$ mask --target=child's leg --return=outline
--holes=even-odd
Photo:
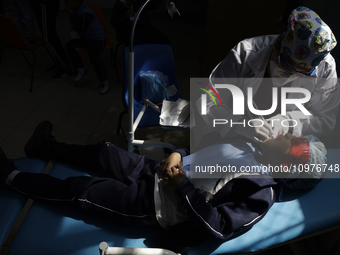
[[[56,27],[56,21],[57,15],[59,11],[60,3],[59,1],[45,1],[41,2],[39,1],[35,1],[39,3],[34,3],[34,8],[36,13],[38,25],[42,35],[43,35],[43,39],[52,55],[54,56],[57,62],[58,67],[67,72],[72,73],[71,63],[68,58],[65,50],[59,38]]]
[[[79,68],[84,68],[84,65],[82,60],[79,54],[76,50],[76,48],[80,47],[84,47],[84,44],[82,39],[72,39],[72,40],[66,43],[65,48],[68,55],[73,65],[76,70]]]
[[[56,202],[62,204],[79,207],[86,211],[94,214],[98,217],[107,217],[114,220],[127,220],[127,222],[134,221],[136,218],[140,224],[155,225],[157,224],[155,213],[153,198],[153,189],[148,188],[149,186],[153,187],[153,184],[140,178],[129,178],[129,182],[125,183],[109,178],[101,178],[84,176],[78,177],[70,177],[63,180],[44,174],[27,173],[21,172],[14,177],[12,184],[12,188],[34,199],[49,202]]]
[[[25,0],[15,0],[15,2],[17,2],[19,10],[20,8],[19,17],[20,21],[23,28],[23,31],[25,36],[28,40],[29,42],[33,42],[33,37],[35,34],[35,26],[34,21],[31,10],[30,6],[29,1]]]
[[[128,175],[134,171],[140,169],[150,169],[154,171],[158,168],[160,163],[146,158],[145,157],[122,149],[110,143],[103,143],[88,145],[80,145],[61,143],[56,141],[52,135],[53,127],[52,123],[48,121],[42,121],[35,129],[31,137],[25,145],[25,152],[28,157],[42,157],[53,160],[65,162],[98,171],[107,176],[124,181]]]
[[[133,172],[139,169],[151,169],[153,172],[159,167],[160,163],[149,159],[136,153],[129,152],[114,145],[114,144],[107,142],[103,142],[98,144],[82,145],[61,143],[54,141],[49,141],[45,148],[42,156],[49,159],[65,162],[77,165],[87,169],[96,170],[104,176],[107,176],[124,182],[128,176]]]
[[[106,81],[107,79],[102,55],[105,47],[106,40],[101,40],[99,41],[85,41],[84,43],[87,50],[90,61],[94,66],[98,79],[101,83]]]
[[[7,158],[0,146],[0,188],[7,188],[11,187],[19,192],[32,198],[44,201],[56,202],[71,205],[77,206],[87,211],[94,213],[98,216],[106,216],[123,220],[133,221],[137,219],[137,223],[152,225],[158,224],[155,217],[154,199],[153,197],[155,180],[153,166],[149,164],[147,167],[140,165],[135,166],[133,170],[128,169],[131,164],[124,165],[122,171],[126,169],[128,173],[122,181],[112,178],[105,178],[84,176],[72,177],[63,180],[44,174],[30,173],[20,172],[26,169],[17,169],[13,161]],[[117,162],[118,167],[120,162]]]

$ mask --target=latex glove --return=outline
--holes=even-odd
[[[253,119],[249,121],[246,121],[246,123],[245,128],[243,125],[239,125],[236,129],[236,133],[242,136],[244,136],[258,143],[259,143],[267,139],[273,134],[271,126],[268,123],[263,121],[260,119]]]
[[[288,124],[289,126],[289,122],[283,120],[289,120],[289,117],[278,114],[278,115],[275,116],[268,119],[268,123],[272,129],[273,131],[273,135],[272,135],[274,139],[281,135],[284,135],[288,133],[289,129]],[[284,125],[282,125],[282,121],[284,121]]]

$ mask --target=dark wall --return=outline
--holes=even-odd
[[[227,55],[232,47],[240,41],[246,38],[268,34],[278,34],[282,30],[281,21],[286,8],[287,0],[278,1],[268,0],[255,1],[251,0],[209,0],[207,6],[207,10],[203,44],[201,64],[201,70],[202,76],[207,77],[215,66]]]

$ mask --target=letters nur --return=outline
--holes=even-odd
[[[311,93],[306,89],[302,88],[290,87],[282,87],[281,90],[281,114],[286,116],[286,104],[294,104],[302,111],[304,115],[312,115],[302,104],[309,101],[311,97]],[[233,99],[233,115],[244,115],[244,97],[243,93],[241,89],[234,85],[226,84],[216,84],[215,87],[217,89],[229,89],[232,95]],[[277,99],[277,88],[273,87],[272,91],[273,95],[273,100],[271,108],[267,110],[259,110],[254,107],[252,100],[253,98],[252,87],[247,87],[247,104],[250,111],[252,113],[259,116],[260,115],[264,116],[273,113],[276,109],[278,100]],[[207,99],[206,94],[202,94],[201,97],[201,114],[206,116],[207,106]],[[301,93],[306,96],[303,98],[287,99],[287,93]]]

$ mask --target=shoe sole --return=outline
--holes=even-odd
[[[43,129],[49,128],[51,131],[52,133],[53,128],[53,124],[49,121],[43,121],[36,127],[31,138],[28,141],[25,146],[24,150],[27,157],[34,157],[38,155],[38,151],[36,151],[34,150],[35,144],[35,142]]]

